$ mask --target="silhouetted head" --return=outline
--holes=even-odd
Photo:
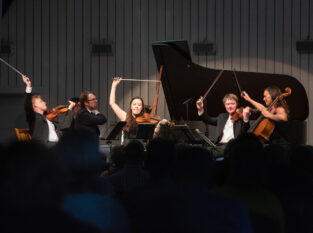
[[[295,148],[291,155],[290,161],[290,165],[302,171],[304,171],[312,175],[313,175],[313,146],[309,145],[303,145],[296,148]]]
[[[125,150],[126,159],[127,163],[142,163],[144,159],[144,147],[142,143],[139,141],[137,140],[133,140],[129,142],[126,147]]]
[[[173,166],[173,162],[175,154],[175,144],[171,141],[161,138],[154,138],[149,144],[147,148],[147,158],[146,165],[148,170],[154,174],[154,173],[158,173],[169,174]]]
[[[181,146],[177,148],[177,173],[176,177],[177,177],[180,184],[188,186],[192,185],[203,186],[207,187],[210,182],[211,185],[215,177],[215,173],[213,155],[206,149],[201,147],[193,146]]]
[[[241,134],[232,142],[228,149],[228,154],[230,161],[230,182],[236,185],[245,185],[260,184],[262,177],[262,170],[264,162],[263,153],[263,147],[259,140],[255,135],[251,134]]]
[[[99,151],[99,141],[96,136],[87,130],[79,129],[80,130],[74,129],[76,130],[70,130],[65,132],[61,138],[56,148],[61,158],[65,165],[72,175],[93,175],[98,174],[101,170],[103,163]]]
[[[65,172],[62,165],[56,155],[55,155],[43,145],[33,141],[31,142],[14,142],[5,149],[1,157],[0,172],[0,184],[1,190],[0,197],[2,208],[6,207],[12,210],[19,209],[25,209],[43,207],[56,207],[65,195],[65,185],[64,177]]]

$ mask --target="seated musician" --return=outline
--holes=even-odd
[[[99,125],[105,124],[107,122],[107,118],[97,109],[97,105],[98,101],[96,97],[92,92],[88,91],[85,91],[81,93],[79,100],[81,106],[76,115],[75,122],[75,128],[78,129],[84,129],[89,131],[95,135],[97,137],[99,137],[100,133],[98,126]]]
[[[283,147],[289,144],[287,140],[282,136],[287,134],[287,127],[285,123],[288,121],[289,107],[285,100],[279,98],[276,104],[274,104],[268,111],[268,108],[276,98],[282,94],[281,90],[276,86],[268,86],[264,91],[263,95],[263,99],[265,103],[265,106],[261,104],[250,98],[250,96],[244,90],[241,95],[245,99],[252,104],[255,108],[259,110],[264,117],[269,119],[274,122],[276,126],[270,138],[269,142],[282,145]]]
[[[215,157],[219,157],[223,156],[223,152],[227,144],[230,140],[247,131],[250,125],[249,124],[250,109],[247,107],[243,109],[243,118],[236,121],[232,120],[231,116],[236,112],[238,103],[238,97],[234,94],[230,93],[225,95],[223,99],[223,103],[225,107],[226,113],[221,113],[216,117],[212,117],[207,114],[204,110],[203,105],[203,98],[201,97],[196,103],[197,108],[198,110],[198,114],[204,123],[216,126],[216,134],[214,143],[218,145],[215,150],[212,150],[212,152]]]
[[[126,134],[126,137],[131,134],[133,134],[137,125],[136,118],[140,116],[144,113],[144,102],[142,98],[140,97],[133,97],[130,102],[130,108],[128,112],[125,111],[118,106],[116,102],[116,88],[118,84],[119,84],[121,80],[119,77],[115,77],[112,84],[109,102],[112,109],[120,121],[126,121],[126,124],[123,129],[124,134]],[[158,133],[161,125],[165,124],[168,122],[165,118],[156,125],[154,133],[155,137]]]
[[[32,89],[31,82],[29,78],[23,75],[23,81],[26,85],[26,96],[24,106],[27,120],[32,138],[34,140],[39,141],[49,146],[51,146],[58,142],[62,130],[70,126],[73,116],[73,112],[71,111],[74,107],[76,103],[69,101],[70,104],[68,108],[69,110],[64,117],[60,120],[51,121],[47,119],[45,115],[47,110],[46,102],[42,100],[40,95],[31,95]]]

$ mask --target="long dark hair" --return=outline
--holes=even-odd
[[[282,94],[282,93],[279,87],[275,86],[270,86],[265,89],[267,92],[268,90],[270,97],[271,95],[272,101],[273,101]],[[290,111],[289,107],[286,101],[284,100],[286,99],[279,99],[275,105],[277,107],[283,107],[285,110],[287,114],[288,116],[290,112]]]
[[[80,94],[79,101],[80,102],[82,107],[85,107],[85,104],[84,103],[88,101],[88,98],[89,94],[94,94],[90,91],[84,91]]]
[[[137,125],[136,118],[134,117],[133,116],[131,108],[132,102],[137,99],[141,100],[142,104],[142,110],[140,114],[139,115],[143,114],[144,108],[144,102],[142,98],[137,96],[135,97],[133,97],[130,102],[130,107],[128,112],[127,113],[126,120],[126,124],[123,129],[124,131],[129,132],[131,128],[132,128]]]

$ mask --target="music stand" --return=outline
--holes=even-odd
[[[105,139],[105,140],[109,140],[108,141],[116,139],[116,138],[121,132],[123,128],[126,124],[126,122],[125,121],[121,121],[117,123],[106,138]]]
[[[151,123],[139,123],[137,128],[136,135],[131,139],[151,139],[153,138],[154,130],[156,125]]]
[[[188,125],[175,125],[174,127],[173,125],[175,137],[178,138],[184,139],[184,142],[187,142],[193,144],[202,144],[204,140],[197,135],[193,133],[191,129],[190,129]]]

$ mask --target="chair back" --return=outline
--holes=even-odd
[[[31,136],[28,128],[24,129],[21,129],[15,128],[15,132],[17,136],[18,141],[27,141],[31,140]]]

